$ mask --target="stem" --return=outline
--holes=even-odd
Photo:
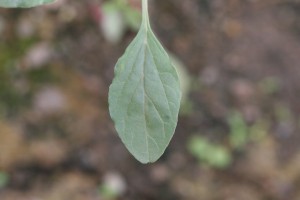
[[[148,29],[148,25],[150,24],[149,21],[148,6],[148,0],[142,0],[142,25],[145,26],[146,29]]]

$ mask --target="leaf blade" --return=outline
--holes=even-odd
[[[180,90],[178,75],[167,54],[156,38],[149,25],[146,29],[142,26],[137,36],[129,46],[124,54],[119,60],[115,68],[115,77],[109,91],[109,107],[111,116],[115,124],[118,133],[122,141],[133,156],[142,163],[147,163],[156,161],[163,153],[168,145],[174,133],[177,123],[181,95]]]
[[[56,1],[54,0],[0,0],[0,7],[9,8],[28,8],[41,5],[44,4],[50,3]]]

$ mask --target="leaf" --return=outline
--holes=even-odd
[[[54,2],[56,0],[0,0],[0,7],[15,8],[27,8],[36,6],[48,3]]]
[[[129,46],[124,54],[117,63],[115,69],[115,77],[109,89],[109,110],[119,136],[127,148],[136,159],[143,163],[155,162],[163,153],[168,145],[174,133],[177,123],[181,94],[179,81],[177,73],[170,60],[166,52],[156,38],[152,31],[149,23],[148,14],[145,10],[145,1],[143,0],[143,21],[139,31],[136,37]]]

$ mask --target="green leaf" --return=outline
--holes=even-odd
[[[54,2],[56,0],[0,0],[0,7],[15,8],[27,8],[36,6],[48,3]]]
[[[127,148],[136,159],[143,163],[155,162],[163,153],[168,145],[174,133],[177,123],[181,94],[179,81],[177,73],[166,52],[156,38],[150,27],[147,9],[147,1],[143,0],[143,21],[139,31],[136,37],[129,46],[124,54],[117,63],[115,69],[115,77],[109,89],[109,106],[110,114],[115,124],[116,129],[121,139]]]

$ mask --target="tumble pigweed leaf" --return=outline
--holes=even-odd
[[[56,0],[0,0],[0,7],[15,8],[27,8],[36,6],[48,3],[54,2]]]
[[[126,147],[133,156],[142,163],[146,163],[155,162],[163,154],[173,135],[177,124],[181,95],[179,79],[176,70],[172,64],[168,55],[153,33],[150,26],[148,12],[148,0],[142,0],[143,6],[143,20],[139,32],[127,49],[123,56],[119,59],[115,67],[115,77],[109,89],[109,110],[119,136]]]

